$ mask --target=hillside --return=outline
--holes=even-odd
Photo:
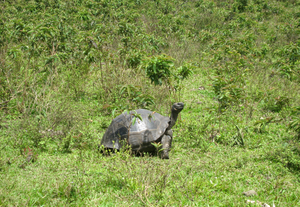
[[[300,206],[300,104],[300,2],[296,0],[160,0],[72,0],[6,0],[0,2],[0,178],[0,206],[227,206],[248,206],[247,199],[277,206]],[[155,156],[134,157],[126,151],[110,156],[102,156],[98,151],[98,146],[105,131],[113,119],[124,111],[144,108],[169,116],[171,103],[184,101],[185,107],[174,128],[174,137],[169,160],[162,160]],[[248,198],[241,193],[254,189],[258,194]]]

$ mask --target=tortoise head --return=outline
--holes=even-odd
[[[174,103],[171,110],[172,110],[172,113],[179,113],[183,110],[184,106],[185,105],[181,102],[177,102],[179,103]]]
[[[185,105],[181,102],[177,103],[174,103],[171,110],[171,113],[169,125],[167,129],[168,130],[170,130],[175,124],[177,120],[178,114],[183,110],[184,106]]]

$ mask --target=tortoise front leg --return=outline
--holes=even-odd
[[[161,141],[162,145],[162,151],[161,158],[164,159],[169,159],[169,152],[171,148],[172,138],[173,133],[172,130],[168,130],[166,134],[163,137]]]

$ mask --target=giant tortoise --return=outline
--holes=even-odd
[[[105,150],[119,150],[125,145],[130,146],[132,151],[139,153],[147,152],[151,153],[156,152],[157,148],[152,143],[161,143],[162,148],[161,159],[169,159],[169,151],[171,147],[172,137],[173,134],[171,128],[175,125],[178,115],[184,107],[183,103],[179,102],[172,105],[171,114],[170,118],[166,117],[154,112],[144,109],[140,109],[126,113],[126,112],[116,117],[112,122],[106,131],[102,139],[101,144]],[[133,124],[133,117],[141,116],[142,120],[136,117],[136,120]]]

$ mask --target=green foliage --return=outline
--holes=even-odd
[[[297,134],[298,141],[300,138],[300,107],[296,107],[294,108],[293,109],[291,113],[292,119],[292,120],[289,124],[289,129],[290,129],[294,130]]]
[[[179,98],[178,96],[178,101],[181,101],[181,92],[184,87],[183,81],[189,78],[193,73],[193,69],[196,67],[191,64],[186,64],[184,65],[179,67],[176,71],[174,77],[176,83],[173,83],[175,91],[176,93],[177,91]]]
[[[233,79],[228,79],[217,76],[213,78],[213,88],[216,95],[218,101],[219,101],[221,108],[223,108],[230,105],[232,103],[239,103],[241,98],[242,98],[243,89],[241,87],[237,86]]]
[[[141,121],[143,121],[142,116],[135,111],[132,111],[134,112],[129,115],[132,117],[131,121],[131,125],[134,125],[136,122],[137,118]],[[125,113],[127,113],[126,111]]]
[[[274,99],[274,100],[269,102],[267,106],[267,109],[271,110],[273,112],[279,112],[284,108],[289,106],[289,103],[290,99],[286,97],[282,97],[280,96],[275,98]]]
[[[299,39],[297,43],[291,43],[275,51],[275,54],[278,58],[274,64],[274,65],[279,71],[282,76],[286,77],[291,80],[295,80],[299,82],[300,78],[300,72],[299,68],[300,62],[300,41]]]
[[[155,147],[156,151],[158,157],[159,155],[159,153],[163,151],[162,145],[159,141],[159,143],[154,143],[156,142],[152,143],[151,144]]]
[[[151,81],[153,83],[156,85],[162,85],[163,83],[167,83],[170,81],[172,70],[173,65],[174,67],[174,60],[169,56],[162,54],[164,55],[155,56],[145,59],[143,63],[143,68],[145,68],[146,74],[147,76]]]
[[[246,54],[248,54],[250,49],[253,45],[254,39],[252,34],[245,34],[246,37],[238,38],[239,39],[229,42],[224,42],[224,40],[220,40],[217,44],[221,44],[218,50],[213,51],[214,56],[213,56],[212,60],[215,65],[214,68],[214,72],[215,76],[211,78],[212,82],[213,89],[220,104],[220,108],[225,108],[231,104],[242,103],[245,99],[245,92],[246,78],[250,70],[253,66],[251,62],[247,57]],[[241,45],[237,42],[241,42],[245,43]]]
[[[233,5],[233,9],[234,7],[233,11],[238,12],[243,12],[245,11],[248,4],[248,0],[236,0],[234,4]]]
[[[143,94],[138,87],[132,86],[134,85],[128,84],[130,85],[123,86],[121,87],[120,92],[120,96],[127,100],[127,104],[128,103],[130,107],[127,109],[142,108],[147,108],[151,105],[154,104],[154,98],[151,96],[147,94]],[[122,105],[125,106],[124,102]]]
[[[276,120],[275,117],[269,117],[263,118],[265,117],[262,117],[254,123],[255,124],[253,125],[258,127],[254,130],[260,133],[264,133],[267,132],[266,128],[269,124],[278,122],[281,120]]]
[[[192,64],[185,64],[176,69],[172,66],[174,66],[174,59],[164,54],[162,55],[156,56],[145,59],[143,62],[142,68],[146,69],[146,74],[147,76],[151,81],[155,85],[162,85],[163,83],[175,92],[179,92],[179,101],[180,99],[180,91],[182,90],[183,86],[182,82],[194,73],[192,69],[195,68]]]
[[[243,146],[245,145],[243,136],[242,129],[240,129],[237,125],[235,126],[237,130],[237,134],[233,137],[233,145]]]
[[[183,119],[179,126],[178,126],[181,130],[178,135],[178,141],[174,140],[184,145],[181,146],[187,149],[191,149],[196,148],[203,152],[207,152],[208,151],[210,135],[215,133],[214,129],[212,129],[208,126],[210,126],[212,122],[211,118],[207,118],[200,123],[195,120],[191,122],[187,122],[187,120]]]
[[[192,66],[191,64],[186,64],[188,65],[181,66],[177,69],[177,73],[176,75],[179,80],[184,80],[186,79],[193,74],[193,71],[191,70]]]
[[[138,51],[131,51],[133,52],[129,53],[127,60],[126,60],[129,67],[136,68],[141,64],[143,59],[144,55]]]
[[[266,158],[271,160],[275,162],[278,162],[290,169],[295,171],[299,171],[300,167],[300,161],[299,163],[300,153],[300,148],[299,143],[293,143],[292,145],[286,142],[284,142],[275,147],[276,148],[271,151],[267,152],[266,157]]]
[[[299,119],[299,65],[300,3],[294,0],[236,0],[232,1],[212,0],[191,1],[99,0],[92,1],[30,0],[26,1],[1,1],[0,6],[0,178],[0,206],[160,206],[244,206],[246,198],[241,193],[254,188],[258,193],[256,200],[276,206],[299,206]],[[139,108],[148,108],[167,116],[172,102],[181,101],[186,105],[173,129],[174,133],[170,160],[162,161],[147,154],[142,157],[132,157],[129,147],[110,156],[103,156],[97,153],[97,147],[113,116],[125,110],[130,111]],[[138,114],[132,114],[133,122],[139,120]]]

